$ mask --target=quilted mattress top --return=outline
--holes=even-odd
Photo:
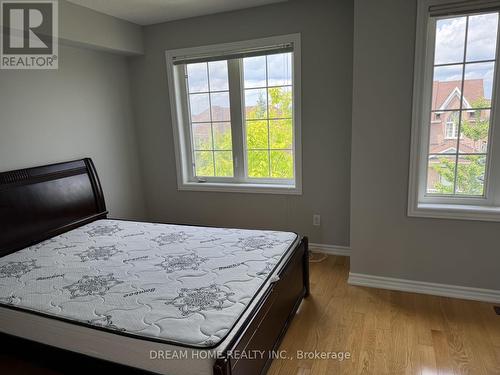
[[[226,337],[284,255],[297,239],[296,233],[185,226],[111,220],[98,220],[33,246],[0,258],[0,305],[27,310],[57,318],[135,336],[183,346],[204,348],[215,347]]]

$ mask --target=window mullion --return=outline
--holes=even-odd
[[[234,175],[236,180],[243,181],[245,177],[244,158],[244,148],[243,141],[244,137],[243,126],[243,119],[242,98],[243,94],[241,78],[241,65],[239,59],[228,60],[229,90],[230,99],[231,129],[232,135],[233,157]]]
[[[469,23],[469,16],[467,16],[466,19],[464,41],[464,47],[462,67],[461,88],[459,108],[458,127],[457,143],[455,159],[454,183],[453,188],[453,194],[456,195],[457,193],[458,172],[460,148],[460,137],[462,120],[464,95],[465,79],[466,60],[468,43]]]

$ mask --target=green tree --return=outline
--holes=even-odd
[[[466,155],[468,156],[459,157],[457,168],[457,190],[463,194],[472,195],[483,195],[483,184],[482,177],[484,173],[484,157],[480,155]],[[443,157],[439,159],[439,164],[432,165],[432,168],[442,177],[442,181],[437,182],[435,185],[435,189],[442,194],[454,194],[455,163],[455,157],[452,159]]]
[[[291,89],[284,87],[273,87],[268,89],[267,100],[266,100],[264,91],[260,93],[255,106],[246,108],[246,133],[247,145],[248,175],[251,177],[262,178],[266,177],[281,178],[293,178],[293,156],[289,149],[291,149],[293,141],[293,134],[292,115],[293,117],[292,102],[293,102]],[[271,119],[268,125],[267,116]],[[265,106],[268,99],[269,105]],[[268,152],[268,148],[274,149]]]
[[[290,89],[285,87],[273,87],[268,89],[268,95],[263,90],[258,97],[255,106],[249,106],[245,109],[246,115],[246,141],[248,168],[249,177],[263,178],[267,177],[282,178],[293,178],[293,156],[290,150],[293,142],[292,107],[292,93]],[[217,176],[222,177],[233,176],[232,143],[231,128],[221,123],[213,123],[211,129],[205,131],[206,135],[203,139],[195,140],[196,149],[205,151],[195,151],[196,176]],[[224,151],[212,151],[212,141],[214,150],[226,150]],[[268,117],[271,119],[268,126]],[[268,152],[268,148],[274,149]],[[266,105],[269,99],[269,106]]]
[[[475,109],[473,117],[474,121],[470,121],[469,119],[462,119],[462,128],[461,130],[464,136],[476,142],[485,140],[488,136],[489,130],[489,117],[482,117],[484,109],[490,107],[490,102],[484,98],[480,98],[471,105]]]

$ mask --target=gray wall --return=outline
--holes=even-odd
[[[94,11],[94,10],[71,3],[65,0],[59,0],[59,38],[63,40],[68,44],[89,46],[93,48],[118,52],[122,54],[139,54],[143,53],[143,40],[142,27],[127,21]]]
[[[195,18],[145,27],[145,56],[131,58],[132,87],[147,201],[148,213],[151,219],[228,226],[272,228],[294,230],[310,236],[312,241],[326,244],[347,245],[349,241],[349,194],[352,81],[352,0],[307,0],[293,1],[245,10]],[[174,150],[165,63],[165,50],[186,47],[250,39],[298,32],[302,33],[302,110],[303,196],[193,192],[181,192],[177,191]],[[312,227],[312,213],[321,213],[322,227]]]
[[[50,71],[30,70],[0,70],[0,171],[15,169],[80,158],[88,156],[93,158],[99,173],[110,213],[114,217],[139,218],[144,216],[144,205],[130,96],[130,86],[126,58],[102,52],[60,46],[59,70]]]
[[[351,272],[431,282],[495,289],[500,289],[500,250],[499,243],[500,223],[416,218],[406,217],[410,139],[416,10],[416,0],[355,0],[354,23],[354,66],[352,143],[351,216]]]

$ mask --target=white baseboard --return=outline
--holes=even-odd
[[[500,303],[500,290],[485,289],[426,282],[377,276],[355,273],[350,273],[348,283],[352,285],[369,287],[409,292],[425,294],[471,300],[481,301],[495,303]]]
[[[319,252],[331,255],[350,256],[351,250],[350,252],[350,247],[344,246],[330,245],[314,243],[309,243],[309,249],[312,251]]]

